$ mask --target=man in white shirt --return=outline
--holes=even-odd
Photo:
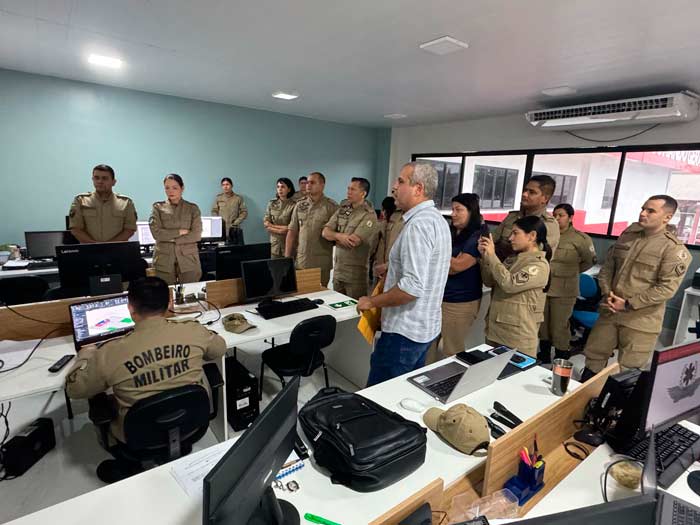
[[[404,211],[403,220],[404,226],[389,255],[387,275],[382,293],[373,297],[364,296],[359,299],[358,310],[363,311],[373,308],[382,308],[382,333],[373,351],[367,387],[414,370],[423,366],[428,348],[441,331],[441,304],[448,273],[451,254],[451,238],[447,223],[435,206],[432,198],[436,191],[438,182],[437,172],[431,165],[417,162],[413,162],[403,166],[393,188],[398,207]]]

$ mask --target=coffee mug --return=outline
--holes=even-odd
[[[568,386],[573,370],[573,364],[571,361],[564,359],[553,359],[552,376],[552,391],[555,395],[562,396],[567,392]]]

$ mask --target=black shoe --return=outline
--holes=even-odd
[[[537,359],[543,364],[551,364],[552,360],[551,359],[551,341],[540,340],[539,344],[539,348],[537,354]]]
[[[584,368],[583,372],[582,373],[580,381],[583,383],[594,377],[596,374],[596,372],[594,372],[587,368]]]
[[[111,484],[129,477],[135,474],[139,471],[135,466],[128,465],[115,459],[109,459],[100,463],[96,469],[96,473],[99,479],[105,483]]]

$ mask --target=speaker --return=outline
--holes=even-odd
[[[227,417],[229,423],[232,428],[237,431],[247,428],[255,419],[259,414],[259,402],[257,388],[258,383],[256,377],[250,372],[234,357],[227,357],[225,361],[226,379]]]
[[[7,442],[2,450],[2,455],[6,476],[21,476],[47,453],[54,448],[56,443],[53,423],[50,418],[39,418]]]

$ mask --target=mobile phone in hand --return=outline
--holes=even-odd
[[[490,231],[488,226],[486,223],[482,223],[480,227],[480,237],[489,237]]]

